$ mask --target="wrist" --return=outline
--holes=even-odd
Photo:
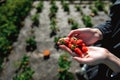
[[[95,36],[99,39],[97,40],[102,40],[103,36],[101,31],[99,29],[95,28],[93,29],[95,33]]]

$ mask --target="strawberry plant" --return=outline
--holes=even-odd
[[[51,6],[50,11],[53,12],[57,12],[58,10],[58,8],[56,4],[54,2]]]
[[[52,25],[50,26],[51,32],[51,36],[56,35],[59,30],[57,26],[56,25]]]
[[[61,1],[62,6],[65,2],[65,0],[61,0]]]
[[[99,0],[96,0],[95,2],[95,6],[99,11],[103,11],[104,10],[104,6],[105,7],[103,2]]]
[[[26,50],[29,51],[33,51],[37,48],[35,38],[34,36],[31,37],[26,40]]]
[[[43,1],[40,1],[37,6],[37,8],[36,6],[37,12],[42,12],[43,6],[44,8]]]
[[[1,29],[0,32],[1,35],[4,36],[9,40],[13,42],[14,40],[15,42],[18,35],[18,31],[15,25],[11,23],[7,23],[3,25],[2,25],[0,29]],[[8,28],[8,26],[9,26],[9,27]]]
[[[3,38],[1,35],[0,40],[0,72],[2,70],[3,64],[2,63],[4,62],[4,58],[8,56],[9,55],[11,50],[12,50],[12,45],[11,47],[12,43],[12,42],[7,39],[5,39],[7,38],[3,36]]]
[[[59,47],[57,43],[61,37],[56,37],[55,35],[54,40],[54,44],[55,42],[54,47],[55,49],[59,50]]]
[[[68,18],[68,22],[69,24],[73,24],[74,22],[75,21],[71,18]]]
[[[78,29],[79,28],[79,24],[78,23],[74,21],[71,26],[71,30]]]
[[[50,19],[55,18],[56,17],[56,13],[58,10],[58,8],[56,4],[54,3],[53,3],[50,8],[50,14],[49,15]]]
[[[11,53],[12,47],[13,42],[16,41],[16,40],[18,36],[19,30],[20,30],[22,25],[21,26],[21,21],[23,21],[23,20],[28,13],[32,5],[31,5],[33,1],[34,0],[20,0],[22,1],[16,0],[5,0],[5,4],[1,5],[0,8],[0,70],[2,70],[2,64],[5,58],[8,57],[9,54]]]
[[[58,73],[59,79],[60,80],[75,80],[73,75],[71,75],[73,74],[68,71],[71,65],[71,61],[69,59],[69,55],[66,53],[65,53],[61,55],[60,56],[58,60],[58,64],[59,68],[58,70],[59,74]]]
[[[56,24],[56,19],[54,18],[52,18],[50,25],[51,32],[50,36],[53,37],[51,36],[56,35],[59,30],[59,29]]]
[[[39,24],[39,14],[38,13],[34,15],[31,17],[31,18],[33,22],[33,25],[38,26]]]
[[[72,18],[68,18],[68,23],[71,24],[71,30],[78,29],[79,28],[79,24],[74,20]]]
[[[91,17],[87,15],[83,15],[82,19],[86,27],[92,27],[93,25],[91,19]]]
[[[93,17],[97,15],[98,15],[98,10],[95,6],[94,8],[94,5],[90,5],[89,7],[91,10],[91,14],[89,15]]]
[[[75,5],[76,11],[81,11],[81,6],[80,5],[76,5],[76,7]]]
[[[67,11],[69,15],[70,12],[69,5],[68,3],[63,3],[63,8],[66,13]]]
[[[25,57],[24,55],[20,62],[20,64],[16,72],[16,74],[13,78],[13,80],[32,80],[32,76],[34,73],[34,72],[29,65],[29,57],[25,55]]]
[[[56,0],[50,0],[50,4],[54,4]]]
[[[8,54],[9,54],[10,51],[12,47],[11,46],[12,42],[7,39],[4,37],[0,37],[0,55],[3,56],[4,54],[4,56]]]

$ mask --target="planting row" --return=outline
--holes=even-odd
[[[106,9],[104,1],[97,0],[95,1],[91,4],[90,4],[89,8],[91,11],[92,12],[88,15],[84,13],[83,9],[87,7],[86,6],[82,6],[77,4],[77,5],[74,6],[76,10],[76,11],[80,12],[80,13],[82,17],[81,19],[86,27],[93,27],[92,19],[91,18],[97,15],[98,15],[98,11],[105,11],[103,12],[107,13],[107,9]],[[56,13],[57,13],[59,8],[56,4],[57,1],[55,0],[51,0],[50,2],[50,6],[51,4],[49,11],[50,9],[50,12],[48,16],[49,16],[50,20],[50,24],[51,34],[50,34],[51,36],[56,35],[56,34],[59,30],[58,26],[57,25]],[[42,11],[44,7],[44,3],[43,2],[45,1],[40,1],[36,7],[35,8],[37,9],[37,13],[36,14],[32,16],[33,23],[35,26],[39,26],[39,18],[40,14]],[[70,25],[72,30],[75,29],[79,28],[80,26],[74,19],[70,18],[68,18],[68,22]],[[67,1],[63,0],[61,0],[61,4],[64,11],[70,14],[69,4]],[[73,2],[72,0],[71,2]]]
[[[8,0],[0,6],[0,70],[2,67],[2,62],[3,62],[5,57],[7,57],[12,49],[12,45],[14,41],[16,41],[17,38],[20,30],[21,28],[22,25],[23,27],[22,21],[24,20],[25,16],[27,16],[30,9],[31,9],[32,3],[34,1],[30,0],[20,0],[22,1],[17,0],[11,1],[12,0]]]

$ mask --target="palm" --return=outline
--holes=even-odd
[[[92,65],[98,64],[103,62],[104,60],[107,56],[107,50],[103,48],[97,47],[88,47],[88,56],[87,54],[84,58],[76,57],[75,58],[78,62],[87,64]]]

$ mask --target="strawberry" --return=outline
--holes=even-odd
[[[60,44],[67,45],[68,45],[69,41],[69,38],[62,38],[59,40]]]
[[[79,38],[76,42],[77,45],[80,46],[82,45],[83,41],[80,39]]]
[[[82,57],[82,52],[79,48],[75,47],[77,48],[74,48],[74,52],[81,57]]]
[[[68,49],[69,48],[72,50],[74,50],[75,46],[73,44],[69,43],[68,45]]]
[[[82,52],[85,53],[88,51],[87,47],[85,46],[82,47]]]
[[[86,46],[85,43],[82,43],[81,46]]]
[[[83,53],[86,53],[88,50],[85,44],[82,39],[78,39],[74,37],[70,38],[66,37],[68,38],[62,38],[59,40],[60,44],[66,45],[66,46],[74,52],[81,57],[83,57]]]
[[[67,44],[67,47],[70,42],[70,39],[68,38],[64,38],[64,42],[66,46]]]
[[[76,44],[77,39],[75,37],[71,37],[73,38],[70,38],[70,42],[73,44]]]

